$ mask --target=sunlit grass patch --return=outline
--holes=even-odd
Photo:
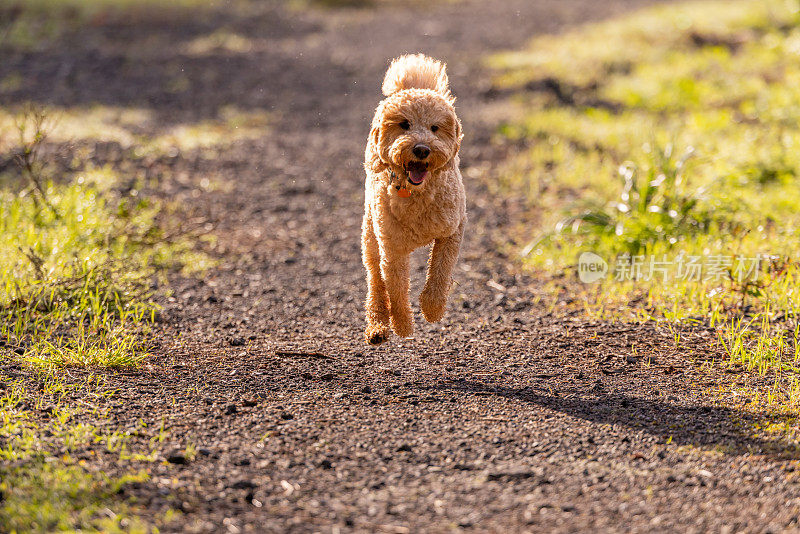
[[[144,21],[185,16],[197,16],[199,11],[209,11],[219,4],[213,0],[176,0],[168,2],[153,0],[0,0],[0,49],[7,48],[22,50],[33,50],[44,49],[69,32],[75,32],[86,26],[101,26],[105,24],[118,22]]]
[[[96,105],[83,107],[48,107],[46,126],[49,140],[55,142],[116,142],[124,149],[131,149],[139,158],[146,155],[185,152],[213,148],[223,148],[237,141],[260,138],[266,134],[272,121],[272,115],[265,110],[253,109],[245,110],[233,105],[221,107],[216,118],[193,123],[181,123],[165,126],[160,125],[151,110],[136,108]],[[19,144],[17,121],[26,106],[0,109],[0,151],[8,151]]]
[[[210,53],[222,51],[237,54],[250,52],[257,46],[252,38],[231,31],[227,29],[219,29],[210,34],[195,38],[183,45],[183,49],[188,56],[204,56]]]
[[[145,8],[157,6],[164,3],[157,0],[26,0],[22,2],[18,0],[2,0],[5,5],[12,6],[24,4],[25,9],[41,11],[72,10],[90,14],[104,10],[117,10],[121,11]],[[217,3],[213,0],[174,0],[169,3],[176,7],[194,8],[201,7],[210,7]]]
[[[529,269],[577,275],[580,254],[591,251],[607,262],[607,276],[580,290],[577,301],[590,316],[621,319],[702,322],[719,328],[720,342],[731,358],[726,365],[768,373],[795,373],[797,364],[800,233],[800,80],[800,1],[740,1],[730,2],[700,1],[660,6],[554,37],[536,38],[526,50],[493,56],[489,62],[496,70],[496,89],[514,93],[516,103],[529,109],[517,120],[503,126],[498,134],[526,147],[510,160],[494,188],[501,194],[525,195],[542,228],[527,230],[527,243],[517,250]],[[687,270],[697,267],[697,276],[686,276]],[[748,263],[758,267],[742,276]],[[788,387],[781,374],[780,388]]]
[[[5,495],[0,526],[4,531],[15,532],[37,531],[44,532],[79,530],[101,532],[150,532],[147,523],[132,513],[130,505],[113,501],[119,491],[126,484],[146,479],[144,475],[129,475],[116,479],[111,479],[101,473],[91,473],[75,462],[58,458],[47,457],[31,460],[22,467],[13,468],[4,473],[5,479],[0,485]]]
[[[45,113],[25,114],[19,123],[19,144],[11,150],[18,164],[2,176],[7,185],[0,192],[0,332],[7,346],[15,348],[17,358],[43,366],[81,365],[110,367],[135,365],[147,355],[147,334],[157,309],[153,301],[151,288],[165,268],[198,267],[208,264],[189,239],[179,234],[171,236],[162,228],[165,205],[141,197],[136,186],[125,196],[115,191],[114,184],[119,180],[112,168],[90,168],[75,175],[57,176],[55,167],[41,156],[48,121]]]
[[[111,366],[135,363],[147,354],[140,340],[141,324],[150,320],[155,310],[149,295],[150,279],[155,275],[151,260],[152,251],[142,247],[141,241],[149,233],[157,232],[154,225],[155,212],[151,209],[123,209],[121,204],[113,210],[93,188],[79,185],[59,186],[50,183],[45,186],[45,196],[38,200],[35,194],[21,194],[6,190],[0,193],[0,267],[3,273],[0,288],[0,332],[7,343],[23,348],[25,360],[51,365],[73,364]]]
[[[702,188],[693,189],[688,182],[687,169],[693,152],[688,151],[681,155],[674,154],[671,147],[664,150],[655,150],[651,164],[640,166],[633,162],[623,163],[618,170],[620,194],[617,200],[610,203],[591,202],[580,211],[559,221],[555,229],[556,233],[568,232],[574,235],[584,235],[591,244],[590,248],[600,250],[620,248],[625,252],[636,254],[644,250],[652,249],[659,241],[666,239],[669,245],[675,245],[679,238],[689,238],[698,233],[708,233],[714,225],[724,225],[725,213],[716,213],[713,205],[704,202],[706,196]]]
[[[112,331],[87,332],[83,323],[78,323],[77,327],[66,336],[55,337],[51,334],[35,340],[27,349],[22,357],[29,362],[43,366],[76,366],[113,367],[134,366],[147,356],[146,345],[136,332],[127,332],[125,323],[114,326]]]
[[[49,140],[57,142],[78,141],[90,139],[107,142],[117,142],[124,146],[130,146],[139,142],[142,130],[153,122],[152,111],[142,109],[95,105],[96,106],[73,108],[60,108],[54,107],[47,110],[45,129]],[[18,124],[20,117],[24,116],[27,105],[0,109],[0,150],[9,151],[19,146]]]
[[[40,373],[21,381],[0,375],[4,388],[0,398],[0,486],[4,498],[0,506],[0,530],[7,532],[82,530],[112,532],[148,532],[148,525],[137,517],[136,507],[118,494],[127,484],[149,480],[148,474],[137,469],[131,469],[128,474],[112,477],[93,469],[77,453],[82,451],[122,450],[128,437],[114,433],[109,436],[92,424],[81,421],[91,414],[97,415],[97,404],[113,394],[96,379],[90,377],[83,382],[67,384],[56,373]],[[78,395],[85,399],[79,408],[64,400],[70,395]]]
[[[186,152],[199,149],[216,148],[223,148],[237,141],[257,139],[267,135],[269,125],[273,121],[270,113],[264,110],[252,109],[244,110],[232,105],[221,108],[216,119],[203,121],[191,124],[181,124],[170,127],[157,136],[141,139],[141,146],[137,151],[142,152],[156,151],[158,153],[167,153],[171,151],[178,150]]]
[[[650,65],[666,65],[665,60],[683,52],[693,53],[702,48],[734,50],[744,42],[762,37],[793,23],[799,9],[793,0],[739,1],[702,0],[692,2],[670,3],[650,8],[609,21],[589,25],[570,31],[560,37],[542,36],[535,39],[523,50],[497,54],[489,57],[488,65],[502,70],[498,77],[504,85],[518,86],[531,81],[552,77],[564,83],[578,87],[587,87],[616,76],[626,76],[635,69]]]
[[[329,9],[352,9],[356,8],[361,9],[395,5],[399,4],[423,7],[426,7],[433,3],[456,3],[460,0],[391,0],[289,0],[287,2],[292,9],[306,9],[311,7]]]
[[[796,324],[791,332],[787,332],[774,328],[766,314],[746,321],[741,318],[733,320],[724,331],[719,332],[720,341],[728,354],[732,365],[740,365],[749,369],[756,368],[763,373],[773,368],[783,370],[796,371],[800,370],[800,328]]]

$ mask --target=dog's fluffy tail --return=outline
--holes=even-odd
[[[445,65],[439,61],[421,54],[405,55],[394,59],[387,71],[382,86],[382,92],[387,97],[400,91],[413,88],[433,90],[447,99],[451,99]]]

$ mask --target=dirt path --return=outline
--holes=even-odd
[[[797,528],[798,484],[787,452],[751,437],[748,415],[731,401],[715,401],[708,392],[737,378],[705,371],[697,361],[714,355],[713,331],[687,331],[681,350],[676,350],[670,334],[656,328],[588,323],[580,318],[553,318],[536,300],[539,287],[496,251],[510,204],[490,197],[482,185],[500,151],[489,144],[495,104],[480,97],[489,84],[478,62],[488,51],[521,46],[531,35],[618,13],[644,1],[595,2],[588,0],[482,2],[469,0],[433,7],[294,12],[266,4],[247,18],[219,17],[187,23],[98,29],[81,36],[81,46],[14,58],[4,68],[23,71],[26,97],[62,105],[94,103],[145,107],[157,113],[159,127],[213,117],[223,105],[265,108],[274,114],[269,132],[259,141],[238,142],[218,159],[197,154],[138,163],[171,171],[162,189],[214,223],[223,264],[201,280],[174,279],[174,296],[166,301],[157,353],[142,370],[109,375],[118,389],[108,426],[136,430],[139,419],[168,431],[165,452],[193,443],[200,453],[188,464],[149,464],[153,479],[129,491],[154,512],[176,507],[184,513],[167,530],[253,532],[585,531],[777,531]],[[362,343],[364,282],[359,253],[363,147],[387,59],[404,51],[422,51],[446,59],[466,132],[463,154],[471,223],[447,316],[440,325],[424,325],[418,313],[416,336],[372,349]],[[176,43],[225,27],[255,40],[251,51],[188,57],[175,52]],[[192,82],[189,92],[164,92],[162,79],[178,68]],[[226,184],[229,190],[192,196],[203,177]],[[425,257],[418,253],[412,296],[420,291]],[[126,48],[144,51],[137,58],[124,55]]]

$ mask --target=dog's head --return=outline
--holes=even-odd
[[[380,172],[388,168],[407,176],[409,181],[416,186],[422,186],[428,178],[447,165],[458,153],[462,136],[460,122],[457,118],[447,83],[447,77],[442,64],[424,56],[404,56],[393,62],[387,73],[383,88],[387,98],[380,103],[373,120],[368,151],[368,163],[374,172]]]

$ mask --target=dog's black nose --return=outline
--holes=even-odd
[[[420,159],[424,159],[428,157],[430,153],[430,148],[423,144],[417,144],[412,150],[413,154]]]

